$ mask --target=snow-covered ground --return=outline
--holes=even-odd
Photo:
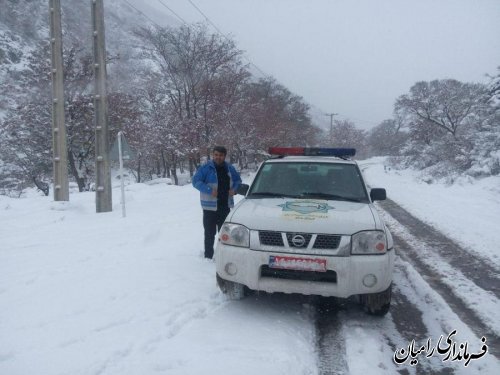
[[[32,193],[21,200],[0,196],[0,375],[101,375],[198,374],[318,374],[314,309],[308,300],[292,296],[259,294],[240,301],[229,301],[219,292],[215,282],[215,263],[203,259],[202,215],[197,192],[189,185],[179,187],[157,183],[126,185],[127,217],[121,218],[118,186],[114,190],[114,212],[95,214],[94,193],[73,193],[68,205],[56,204],[51,198]],[[384,171],[381,159],[372,159],[362,165],[370,184],[387,188],[389,196],[426,221],[432,223],[498,264],[498,247],[491,245],[490,256],[485,250],[493,239],[489,218],[498,220],[498,198],[491,192],[496,187],[480,183],[449,187],[427,185],[416,181],[410,172]],[[396,374],[398,369],[391,358],[395,350],[408,344],[397,331],[390,313],[384,320],[369,319],[360,311],[346,311],[339,314],[341,340],[349,373]],[[430,333],[448,334],[442,330],[453,326],[469,337],[475,337],[407,263],[398,260],[396,272],[397,291],[418,306]],[[453,364],[457,374],[480,369],[485,373],[495,374],[499,363],[492,356],[473,362],[468,369],[459,363]],[[475,234],[467,235],[468,212],[472,216],[471,227]],[[455,203],[458,195],[468,203],[474,197],[474,204]],[[476,352],[479,339],[470,341]],[[415,367],[406,366],[410,373],[415,373]]]
[[[202,218],[198,195],[190,185],[179,187],[162,184],[134,184],[126,187],[128,216],[123,220],[118,201],[112,213],[95,214],[94,193],[72,193],[68,207],[53,203],[50,197],[34,196],[24,199],[0,198],[0,374],[11,375],[88,374],[234,374],[267,373],[314,374],[316,370],[313,341],[314,329],[309,306],[286,304],[293,309],[283,310],[279,300],[271,301],[255,299],[229,303],[218,291],[215,281],[215,264],[202,258]],[[119,200],[119,189],[114,190],[115,201]]]

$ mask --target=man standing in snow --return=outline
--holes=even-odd
[[[212,159],[198,169],[193,178],[192,183],[195,188],[200,191],[200,195],[201,205],[203,209],[204,243],[205,248],[204,253],[205,258],[212,259],[214,252],[214,241],[216,233],[221,227],[230,210],[234,205],[233,197],[241,183],[241,178],[234,166],[226,162],[225,159],[227,152],[226,148],[222,146],[217,146],[213,148]]]

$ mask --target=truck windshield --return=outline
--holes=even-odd
[[[341,200],[368,203],[368,199],[361,175],[357,166],[352,164],[332,163],[290,162],[266,163],[257,174],[247,198],[282,197],[334,200]]]

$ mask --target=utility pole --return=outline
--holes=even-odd
[[[103,0],[90,0],[92,12],[92,28],[95,86],[94,95],[95,150],[96,160],[96,213],[112,211],[112,197],[110,167],[108,136],[107,97],[106,82],[106,60]]]
[[[62,48],[61,4],[59,0],[49,0],[50,20],[51,67],[52,91],[52,128],[53,150],[54,201],[69,201],[69,190],[66,135],[64,105],[63,61]]]
[[[333,117],[336,115],[338,115],[338,113],[328,113],[330,114],[325,114],[325,115],[330,117],[330,147],[333,143]]]

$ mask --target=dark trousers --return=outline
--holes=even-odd
[[[216,233],[219,231],[225,219],[231,210],[227,207],[219,207],[217,211],[203,210],[204,241],[205,248],[204,253],[205,258],[212,258],[214,253],[214,241]]]

